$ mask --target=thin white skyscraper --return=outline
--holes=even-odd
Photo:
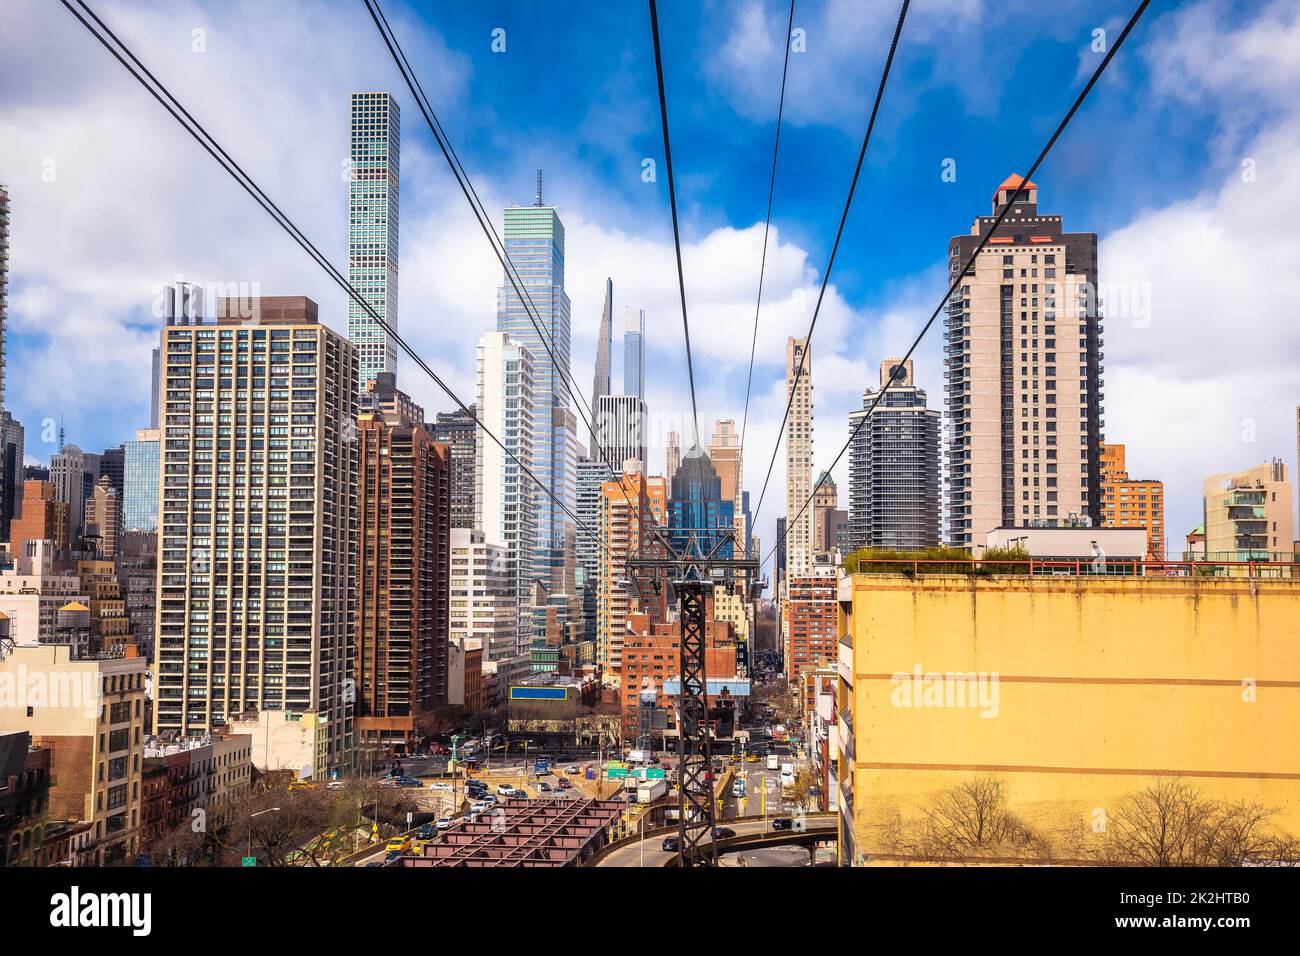
[[[788,534],[786,540],[788,576],[804,576],[811,573],[813,558],[812,505],[804,506],[812,492],[813,435],[812,358],[807,339],[790,337],[787,341],[787,396],[794,393],[786,429],[786,455],[787,459],[786,486]],[[802,374],[797,374],[802,360]]]
[[[533,459],[535,384],[533,356],[528,348],[514,342],[504,332],[488,332],[481,338],[477,347],[477,381],[476,408],[481,424],[499,438],[505,449],[481,431],[477,436],[475,480],[476,527],[487,544],[504,548],[508,588],[515,598],[516,648],[522,654],[531,642],[531,570],[537,535],[536,485],[519,464],[530,467]]]

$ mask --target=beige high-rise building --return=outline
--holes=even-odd
[[[1273,460],[1240,472],[1215,474],[1203,480],[1204,530],[1203,557],[1208,560],[1231,561],[1291,561],[1294,555],[1293,530],[1294,492],[1286,464],[1279,459]]]
[[[0,727],[30,732],[34,744],[51,749],[51,785],[48,811],[50,819],[85,821],[92,823],[91,842],[78,853],[75,864],[100,866],[133,862],[138,845],[141,811],[141,782],[145,731],[144,722],[147,665],[144,657],[99,657],[76,659],[73,648],[63,644],[18,645],[0,655],[0,680],[15,693],[0,694]]]
[[[675,431],[668,431],[666,437],[666,479],[670,483],[681,462],[680,434]]]
[[[122,502],[108,476],[102,476],[96,483],[91,494],[85,501],[85,536],[98,539],[98,552],[106,558],[115,558],[118,552],[118,543],[122,525]]]
[[[1101,518],[1102,326],[1097,297],[1097,235],[1064,232],[1061,217],[1039,214],[1037,185],[1030,182],[958,286],[947,305],[945,358],[950,480],[950,538],[964,548],[983,542],[988,532],[998,527],[1039,525],[1057,527]],[[1013,174],[994,191],[991,215],[976,218],[969,235],[952,238],[949,247],[950,275],[955,278],[1023,181]]]
[[[790,337],[787,341],[787,398],[794,394],[786,427],[786,514],[788,531],[786,543],[786,577],[803,576],[810,573],[813,562],[813,505],[804,506],[812,492],[813,436],[812,355],[806,339]],[[802,374],[797,374],[802,361]]]
[[[737,540],[743,543],[746,539],[745,517],[743,503],[743,463],[741,457],[740,437],[736,429],[734,420],[716,420],[707,452],[721,483],[721,498],[733,502],[733,526],[737,534]]]
[[[315,728],[304,768],[317,777],[351,762],[357,606],[352,586],[358,543],[357,347],[319,321],[315,302],[297,296],[219,300],[216,323],[166,327],[163,332],[164,428],[159,534],[159,587],[155,641],[155,733],[174,731],[187,736],[206,733],[242,714],[280,712]]]
[[[636,555],[652,541],[649,528],[667,526],[669,484],[661,477],[649,477],[638,471],[625,470],[622,475],[601,485],[600,530],[602,545],[599,558],[597,596],[596,661],[602,673],[616,676],[621,668],[623,641],[627,631],[628,615],[638,610],[637,592],[624,587],[630,575],[620,559]]]
[[[136,656],[135,646],[131,633],[130,621],[117,576],[115,562],[110,560],[82,560],[77,563],[77,571],[90,613],[91,645],[96,651]]]

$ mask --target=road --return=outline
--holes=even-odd
[[[674,851],[664,851],[661,846],[665,837],[661,834],[616,849],[598,863],[599,867],[662,867],[678,854]],[[771,832],[771,821],[756,820],[730,823],[724,824],[734,830],[737,836],[745,836]],[[805,862],[808,857],[807,851],[799,850]],[[747,851],[747,858],[755,851]]]

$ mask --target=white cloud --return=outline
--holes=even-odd
[[[1295,478],[1295,412],[1300,400],[1296,364],[1300,356],[1300,329],[1293,319],[1300,292],[1300,237],[1294,225],[1300,218],[1300,114],[1293,96],[1300,69],[1300,19],[1292,5],[1274,4],[1234,29],[1225,29],[1222,4],[1202,3],[1162,20],[1147,54],[1157,90],[1174,99],[1193,97],[1217,109],[1232,137],[1243,135],[1237,120],[1248,111],[1262,129],[1238,144],[1238,158],[1252,158],[1255,180],[1246,182],[1236,159],[1231,159],[1219,188],[1144,214],[1100,242],[1102,282],[1113,286],[1106,308],[1107,438],[1128,444],[1131,474],[1166,481],[1169,544],[1181,552],[1184,534],[1201,520],[1201,478],[1283,457]],[[1122,314],[1122,294],[1133,291],[1150,298],[1150,316]]]

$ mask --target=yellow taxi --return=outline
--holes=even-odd
[[[758,756],[751,754],[745,758],[747,763],[753,763],[758,762]]]
[[[385,853],[407,853],[411,851],[412,845],[411,839],[407,836],[399,836],[389,840],[385,848]]]

